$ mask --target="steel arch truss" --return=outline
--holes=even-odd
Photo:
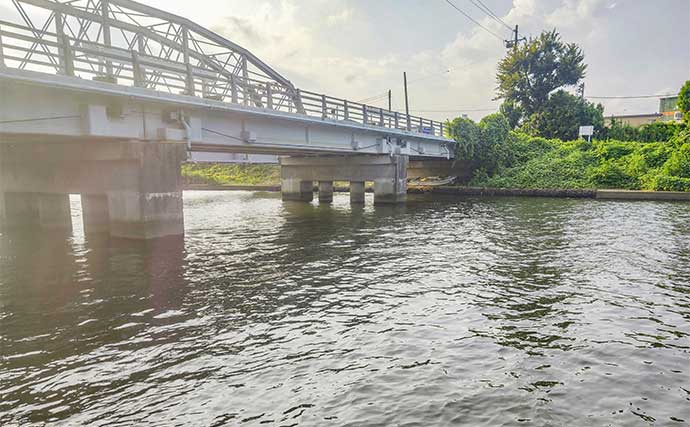
[[[128,81],[133,85],[167,92],[198,96],[256,107],[280,108],[304,113],[299,93],[289,81],[247,50],[216,34],[184,18],[129,0],[78,0],[62,2],[51,0],[12,0],[18,15],[16,22],[0,21],[5,41],[2,58],[5,64],[22,69],[45,71],[115,83]]]

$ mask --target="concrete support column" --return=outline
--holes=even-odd
[[[391,174],[386,177],[381,177],[374,180],[374,204],[394,204],[407,202],[407,174],[408,156],[396,155],[391,158],[392,163]]]
[[[68,194],[38,194],[37,197],[39,217],[39,223],[42,228],[49,229],[72,231],[71,210],[69,196]]]
[[[108,196],[104,194],[97,195],[87,194],[81,194],[81,200],[84,228],[85,233],[87,234],[108,232],[110,228],[109,225],[110,220],[109,217]]]
[[[25,227],[38,226],[39,222],[39,212],[36,194],[30,193],[21,193],[7,192],[2,194],[0,205],[0,228],[8,229]]]
[[[311,202],[313,198],[314,185],[312,180],[304,180],[297,178],[283,178],[281,181],[281,187],[282,199],[286,201],[296,201]]]
[[[181,143],[149,143],[137,144],[136,162],[128,162],[115,170],[114,180],[120,181],[114,185],[115,189],[107,192],[111,236],[132,239],[151,239],[167,236],[184,234],[183,203],[180,170],[181,163],[186,157],[186,146]]]
[[[5,193],[1,192],[0,193],[0,231],[2,228],[6,221],[5,197]]]
[[[319,203],[333,203],[333,181],[319,181],[318,190]]]
[[[350,181],[350,202],[354,204],[360,204],[365,203],[365,181]]]

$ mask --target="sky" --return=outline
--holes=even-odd
[[[478,0],[451,0],[454,4],[482,24],[483,29],[442,0],[142,0],[147,4],[188,18],[223,35],[253,52],[300,88],[358,101],[393,91],[393,108],[404,110],[403,71],[408,73],[410,109],[413,114],[441,120],[467,114],[476,120],[496,110],[501,102],[495,100],[496,64],[507,52],[502,40],[511,37],[510,29],[491,18],[474,5]],[[509,26],[519,25],[521,36],[536,36],[543,30],[558,29],[564,41],[576,43],[583,49],[588,66],[584,92],[588,96],[633,96],[677,93],[685,80],[690,79],[690,0],[482,0],[488,7]],[[606,115],[658,112],[658,98],[602,100]],[[0,0],[0,16],[7,14],[12,2],[8,0]],[[370,103],[385,107],[387,99],[382,97]]]

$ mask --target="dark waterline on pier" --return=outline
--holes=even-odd
[[[277,194],[241,192],[186,192],[185,197],[186,236],[144,243],[111,240],[102,236],[85,236],[78,225],[70,235],[49,234],[36,230],[0,234],[0,425],[153,425],[398,426],[477,425],[573,426],[690,425],[690,204],[522,198],[416,199],[401,207],[350,207],[348,194],[337,194],[333,206],[281,202]]]

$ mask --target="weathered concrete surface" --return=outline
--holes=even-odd
[[[472,168],[470,162],[459,160],[445,160],[441,159],[437,160],[430,159],[426,160],[410,160],[407,169],[407,175],[409,179],[414,179],[430,177],[439,177],[456,176],[460,182],[465,182],[472,178]]]
[[[89,195],[101,195],[107,197],[108,211],[108,226],[112,236],[139,239],[148,239],[183,233],[182,191],[180,173],[180,163],[187,158],[185,143],[170,142],[102,141],[89,141],[0,143],[0,192],[35,195],[11,203],[12,196],[6,198],[6,225],[16,222],[16,210],[34,210],[34,204],[41,210],[43,195],[86,194],[89,208]],[[43,202],[43,211],[59,211],[55,203]],[[103,206],[101,201],[101,216],[91,215],[94,224],[103,225]],[[54,226],[57,220],[42,220],[40,213],[38,223],[50,227]]]
[[[457,186],[442,186],[434,187],[418,186],[410,188],[409,192],[413,194],[420,194],[424,193],[469,196],[513,196],[536,197],[584,198],[594,198],[596,195],[596,190],[590,189],[522,189],[496,188],[469,187]]]
[[[333,185],[333,181],[319,181],[318,186],[318,197],[320,203],[333,203],[333,193],[334,189]]]
[[[349,185],[350,202],[354,204],[361,204],[365,203],[365,181],[351,181]]]
[[[683,201],[690,201],[690,192],[655,191],[620,190],[611,190],[605,189],[596,191],[596,199],[623,200],[660,200]]]
[[[31,193],[4,192],[2,198],[4,201],[4,208],[0,217],[0,227],[5,229],[14,228],[34,227],[39,225],[39,216],[38,203],[36,195]]]
[[[281,181],[281,187],[282,199],[286,201],[295,201],[310,202],[313,200],[314,192],[314,185],[313,180],[304,180],[297,178],[283,178]]]
[[[407,169],[408,157],[403,155],[379,155],[365,156],[281,157],[281,178],[283,186],[282,190],[284,199],[289,200],[299,200],[294,195],[297,190],[296,182],[331,181],[344,181],[357,182],[374,181],[375,203],[398,203],[406,201],[407,179]]]
[[[47,229],[72,231],[71,210],[69,196],[68,194],[39,194],[36,196],[39,216],[39,224],[42,228]]]
[[[108,198],[106,194],[82,194],[81,197],[82,212],[84,227],[85,234],[110,232],[110,224]]]

